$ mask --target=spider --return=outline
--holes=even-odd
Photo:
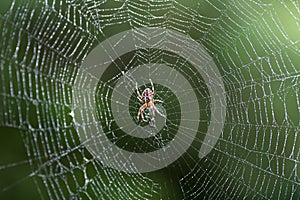
[[[150,88],[146,88],[142,93],[142,96],[140,93],[137,86],[137,82],[136,85],[137,97],[142,104],[143,102],[143,104],[139,109],[137,116],[138,121],[140,117],[140,115],[144,122],[148,122],[149,121],[145,120],[143,113],[146,108],[150,109],[152,113],[151,124],[149,124],[155,127],[155,123],[154,119],[155,115],[155,112],[159,114],[160,116],[165,117],[162,113],[159,112],[154,103],[156,102],[163,103],[163,101],[155,99],[154,98],[155,93],[154,91],[154,87],[153,83],[151,79],[149,79],[150,82],[152,87],[152,91]]]

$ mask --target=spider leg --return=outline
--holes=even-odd
[[[162,103],[164,102],[160,100],[155,100],[157,99],[153,100],[153,102],[157,102]]]
[[[158,110],[155,106],[154,104],[153,107],[154,105],[154,109],[160,116],[165,117],[162,113],[158,111]],[[152,101],[155,102],[163,103],[163,101],[155,99]]]
[[[154,86],[152,80],[150,78],[149,80],[151,84],[152,90],[152,94],[154,97],[155,91],[154,90]]]
[[[146,103],[144,104],[140,107],[138,112],[137,119],[139,120],[140,115],[142,119],[144,122],[147,122],[144,118],[143,112],[146,107],[147,109],[147,104]]]
[[[155,120],[153,119],[151,119],[150,124],[150,126],[156,128]]]
[[[137,84],[137,82],[135,86],[137,92],[138,98],[141,102],[143,102],[142,99],[142,97],[140,93],[139,92]]]
[[[150,126],[156,128],[155,119],[155,106],[153,102],[151,102],[150,106],[152,113],[152,117],[150,122]]]
[[[152,114],[152,118],[154,121],[155,113],[155,106],[151,101],[151,108]]]
[[[137,95],[138,100],[142,103],[144,103],[144,101],[138,96]]]
[[[153,105],[153,110],[155,110],[161,117],[166,118],[166,116],[164,115],[159,111],[158,110],[154,104]]]

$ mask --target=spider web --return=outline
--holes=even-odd
[[[1,195],[7,198],[15,195],[15,191],[29,181],[33,181],[39,198],[52,199],[224,199],[298,199],[300,194],[299,181],[299,78],[300,52],[299,40],[300,6],[298,1],[241,1],[202,0],[196,3],[192,1],[79,1],[16,1],[12,2],[9,9],[1,14],[0,61],[0,107],[1,145]],[[200,73],[197,65],[189,60],[198,49],[192,46],[189,52],[175,52],[164,43],[167,39],[161,39],[162,43],[152,44],[148,37],[149,32],[137,31],[144,27],[162,28],[164,36],[172,36],[185,46],[192,40],[204,48],[198,59],[214,61],[225,88],[225,93],[212,92],[210,85],[220,86],[220,82],[208,76],[209,67]],[[175,140],[182,127],[186,136],[174,154],[190,139],[191,131],[196,133],[189,147],[179,158],[159,169],[145,172],[137,172],[136,166],[126,165],[134,156],[164,150]],[[166,119],[156,116],[157,129],[149,128],[149,124],[136,120],[139,105],[134,87],[138,82],[140,92],[150,86],[149,78],[153,79],[156,92],[155,97],[164,102],[156,107],[166,115]],[[137,48],[140,41],[145,45],[117,56],[117,44],[108,43],[107,47],[102,45],[114,36],[129,31]],[[86,61],[99,44],[109,58],[95,65]],[[173,158],[173,154],[162,153],[150,157],[158,162],[142,161],[149,167]],[[219,138],[208,134],[209,126],[223,124]],[[196,106],[192,110],[200,115],[193,120],[184,116],[188,105]],[[131,131],[129,122],[145,131],[143,135],[136,136],[140,131]],[[110,154],[113,145],[129,153]],[[204,145],[212,149],[202,158],[199,153]],[[213,120],[216,112],[226,107],[225,116],[220,111],[220,121]],[[93,69],[103,69],[102,76],[97,77]],[[182,100],[180,91],[187,92],[188,100]],[[214,107],[216,102],[213,96],[220,98],[221,106]],[[218,140],[213,146],[206,138]],[[17,152],[15,157],[9,158],[12,149]],[[125,35],[119,42],[127,42]],[[198,124],[194,128],[185,123]],[[192,89],[184,90],[188,84]],[[121,103],[122,98],[127,104]],[[123,119],[125,124],[120,125]]]

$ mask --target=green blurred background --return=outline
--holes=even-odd
[[[97,4],[80,1],[16,1],[4,1],[0,3],[1,20],[0,53],[0,127],[0,199],[40,199],[85,198],[120,199],[125,197],[135,199],[148,198],[152,195],[151,199],[190,199],[194,198],[223,199],[299,199],[300,190],[299,185],[299,111],[300,31],[299,1],[228,1],[202,1],[186,0],[162,2],[128,1],[123,9],[123,1],[109,1]],[[202,43],[213,58],[223,76],[227,94],[227,113],[224,131],[212,152],[205,158],[196,162],[197,152],[205,135],[199,133],[198,140],[187,154],[167,168],[143,175],[149,178],[145,183],[152,185],[151,179],[157,183],[151,190],[143,185],[143,179],[137,175],[123,173],[103,168],[81,144],[74,129],[70,115],[72,100],[72,83],[80,64],[89,52],[101,41],[119,32],[143,25],[159,26],[186,31],[194,39]],[[149,14],[163,17],[154,19]],[[86,177],[93,182],[85,184]],[[200,132],[205,132],[205,122]],[[130,194],[123,187],[132,189]],[[207,102],[203,101],[201,106],[207,106]],[[125,21],[129,15],[131,20]],[[109,177],[114,177],[112,183]]]

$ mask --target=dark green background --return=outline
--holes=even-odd
[[[192,11],[202,16],[194,21],[181,13],[174,13],[162,10],[154,14],[160,15],[167,13],[164,19],[145,21],[150,25],[168,20],[167,27],[181,30],[185,30],[186,25],[192,25],[188,33],[192,38],[200,41],[213,58],[222,75],[227,93],[227,115],[223,133],[213,151],[205,158],[196,163],[186,155],[167,168],[156,172],[144,175],[158,182],[163,189],[153,198],[174,199],[182,199],[184,190],[188,199],[195,196],[216,199],[267,198],[278,199],[300,198],[299,177],[299,109],[299,82],[298,77],[300,69],[299,41],[300,37],[299,29],[300,17],[293,3],[289,1],[210,1],[181,0],[172,5],[185,13]],[[13,8],[9,10],[11,2],[3,0],[0,4],[1,11],[0,62],[1,69],[0,108],[0,199],[39,199],[41,194],[46,198],[68,198],[88,197],[82,191],[86,190],[92,199],[101,196],[108,200],[110,192],[116,192],[119,184],[111,184],[106,191],[102,190],[107,184],[106,175],[98,161],[85,162],[92,157],[80,143],[72,124],[72,119],[68,114],[71,108],[72,95],[71,93],[73,77],[86,55],[100,42],[112,35],[131,28],[141,26],[137,23],[140,16],[135,16],[137,21],[109,26],[115,20],[105,19],[98,24],[93,24],[93,13],[82,9],[87,14],[83,21],[83,29],[87,29],[88,33],[66,20],[69,10],[71,16],[81,15],[78,4],[57,3],[53,8],[45,8],[45,4],[34,1],[15,1]],[[122,173],[111,170],[109,174],[129,182],[134,181],[134,175]],[[87,188],[83,188],[84,179],[83,172],[86,168],[88,177],[98,182],[104,179],[103,185],[89,184]],[[52,52],[55,56],[43,62],[34,57],[34,50],[39,48],[42,55],[48,55]],[[179,179],[187,175],[194,166],[193,176],[188,175],[186,184],[180,189]],[[98,8],[118,7],[122,3],[109,1]],[[50,99],[40,93],[30,95],[30,91],[40,91],[44,88]],[[198,150],[205,133],[198,136],[199,142],[192,145]],[[136,188],[135,193],[146,196],[149,191]],[[59,187],[63,190],[61,196],[53,196]],[[114,199],[121,198],[121,194],[126,194],[125,190],[115,194]],[[52,79],[61,81],[65,88],[53,83]],[[43,28],[37,30],[36,24],[42,24],[48,22]],[[81,37],[85,42],[75,49],[79,41]],[[74,32],[81,36],[74,39],[70,37]],[[57,183],[54,189],[44,184]],[[25,74],[25,81],[18,78],[21,73]],[[197,159],[197,151],[189,154]],[[45,105],[36,106],[37,102],[46,102]],[[47,140],[50,145],[49,150],[45,151]],[[68,188],[77,195],[71,197]],[[41,78],[33,78],[37,71]],[[58,166],[65,165],[65,171],[58,168]],[[101,187],[98,194],[93,188]],[[135,10],[142,15],[148,12]],[[136,1],[142,6],[149,4]]]

